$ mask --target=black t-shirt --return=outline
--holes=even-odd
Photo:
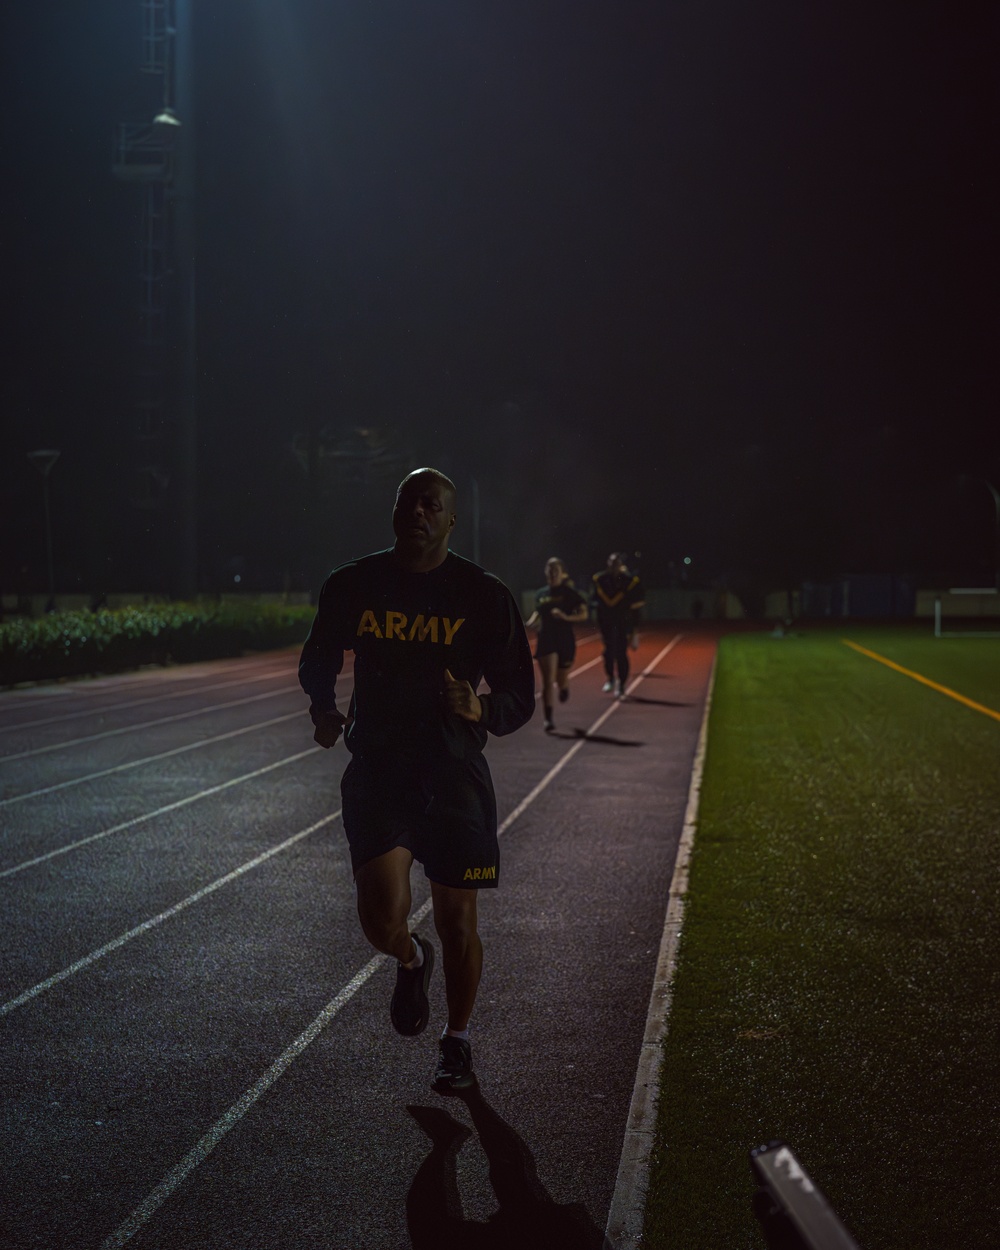
[[[555,586],[546,585],[537,591],[535,597],[535,606],[540,618],[540,628],[543,633],[549,633],[559,628],[573,630],[570,623],[552,617],[552,609],[557,608],[567,615],[572,615],[582,606],[586,606],[586,600],[568,579]]]
[[[367,556],[337,568],[322,587],[316,616],[300,657],[299,678],[314,707],[326,711],[336,708],[336,679],[342,668],[345,650],[354,650],[354,690],[350,713],[354,719],[344,738],[349,749],[366,757],[401,753],[410,756],[467,758],[483,749],[488,731],[500,736],[512,732],[528,721],[534,709],[534,678],[529,647],[521,618],[509,590],[493,575],[451,552],[437,569],[422,574],[403,570],[390,549]],[[483,719],[476,724],[444,712],[444,674],[446,667],[456,679],[469,681],[475,691],[484,677],[491,690],[483,696]]]

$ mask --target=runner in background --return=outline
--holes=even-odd
[[[630,571],[626,565],[622,553],[614,552],[609,555],[605,569],[593,575],[593,601],[604,646],[603,654],[606,677],[603,690],[623,699],[629,674],[629,641],[637,628],[639,610],[644,604],[644,592],[639,575]]]
[[[565,702],[569,696],[568,678],[575,656],[576,643],[573,624],[586,621],[588,614],[586,599],[575,587],[562,560],[553,556],[545,564],[546,585],[535,593],[535,609],[525,625],[538,630],[535,658],[539,666],[545,732],[554,731],[552,691],[557,686],[559,702]]]
[[[632,575],[640,578],[640,589],[642,585],[640,565],[641,559],[641,552],[636,551],[631,553],[622,553],[622,557]],[[628,640],[630,650],[636,652],[639,648],[639,640],[638,621],[642,603],[636,608],[633,618]]]

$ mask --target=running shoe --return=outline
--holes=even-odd
[[[555,728],[553,719],[549,716],[547,716],[544,721],[544,732],[549,733],[554,732]]]
[[[475,1081],[472,1069],[472,1056],[470,1043],[462,1038],[445,1035],[439,1040],[440,1052],[440,1060],[431,1088],[437,1092],[444,1093],[470,1087]]]
[[[616,688],[616,698],[622,700],[626,698],[625,687],[625,682],[619,681]]]
[[[565,703],[569,697],[569,687],[564,687],[559,690],[558,698],[561,703]]]
[[[397,964],[396,986],[391,1000],[390,1015],[393,1026],[398,1033],[405,1036],[416,1036],[425,1029],[429,1018],[429,1006],[427,991],[434,964],[434,950],[429,942],[412,932],[411,937],[422,948],[424,956],[423,962],[418,968],[408,969],[401,964]]]
[[[609,678],[604,684],[601,690],[606,693],[611,693],[614,689],[614,684],[613,680]]]

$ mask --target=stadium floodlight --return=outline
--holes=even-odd
[[[751,1171],[759,1187],[752,1203],[768,1245],[773,1250],[859,1250],[858,1244],[848,1232],[825,1197],[787,1144],[779,1139],[750,1151]]]
[[[181,123],[179,119],[172,109],[168,107],[164,107],[153,119],[152,125],[161,130],[169,131],[180,127]]]

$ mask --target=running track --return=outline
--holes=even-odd
[[[557,735],[543,734],[540,714],[519,733],[488,745],[502,825],[500,889],[480,895],[486,966],[472,1031],[480,1094],[466,1101],[439,1098],[428,1089],[443,1012],[443,980],[434,974],[432,1027],[419,1039],[400,1039],[387,1023],[393,971],[359,936],[347,856],[337,815],[344,748],[316,749],[290,651],[0,694],[0,1022],[4,1128],[0,1188],[0,1248],[98,1250],[125,1245],[166,1250],[398,1250],[449,1245],[587,1250],[603,1246],[715,640],[711,633],[648,628],[633,659],[632,695],[620,706],[603,694],[597,639],[582,631],[570,703],[557,707]],[[414,908],[419,914],[428,889],[414,867]]]

